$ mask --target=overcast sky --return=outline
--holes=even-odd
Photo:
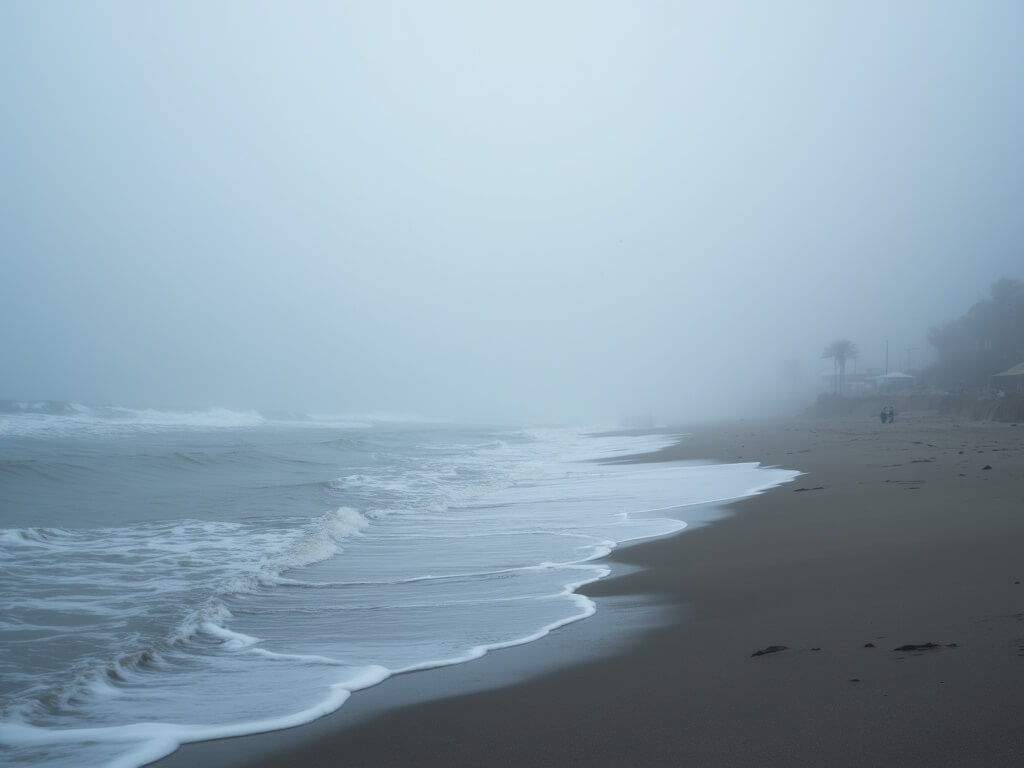
[[[847,336],[862,349],[858,366],[882,366],[887,338],[896,369],[912,345],[923,360],[928,328],[963,313],[1000,276],[1024,277],[1024,3],[1014,0],[803,2],[485,2],[52,2],[7,0],[0,10],[0,396],[161,407],[290,408],[338,412],[395,411],[459,419],[575,421],[651,412],[660,420],[737,409],[748,392],[778,388],[782,361],[796,359],[814,379],[826,343]]]

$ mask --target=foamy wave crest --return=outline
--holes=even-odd
[[[255,645],[260,642],[260,639],[243,633],[231,631],[220,625],[213,622],[205,622],[199,627],[203,632],[214,637],[221,641],[222,647],[227,650],[240,650],[248,648]]]
[[[177,626],[168,639],[169,645],[180,645],[201,634],[212,637],[222,642],[225,649],[235,650],[256,644],[259,639],[231,632],[224,624],[233,616],[222,600],[233,596],[253,592],[261,587],[277,585],[289,581],[281,575],[287,571],[323,561],[341,552],[346,538],[360,534],[371,522],[357,510],[343,506],[314,519],[298,531],[289,542],[272,554],[265,555],[254,569],[242,569],[221,580],[215,594],[196,610],[191,613]]]
[[[118,656],[97,656],[55,685],[40,688],[0,711],[0,716],[47,717],[88,697],[115,695],[115,686],[135,681],[138,676],[163,665],[165,659],[190,657],[213,650],[228,654],[254,651],[261,638],[231,629],[233,615],[226,604],[230,599],[282,583],[285,572],[331,558],[342,551],[345,540],[360,534],[371,522],[357,510],[343,506],[297,526],[272,527],[198,521],[145,524],[133,527],[84,530],[29,528],[0,530],[0,559],[19,571],[58,558],[64,572],[51,588],[76,581],[77,568],[90,567],[91,590],[73,600],[55,600],[43,584],[19,598],[0,599],[0,612],[7,612],[20,630],[26,630],[34,611],[62,612],[76,617],[83,632],[98,634],[122,631],[120,624],[127,614],[147,620],[147,606],[174,606],[200,598],[184,616],[173,620],[161,635],[128,639]],[[125,597],[139,590],[140,601],[130,614]],[[205,595],[197,594],[196,584],[205,584]],[[95,566],[99,560],[107,563],[101,570]],[[180,571],[182,563],[187,565],[187,576]]]
[[[22,528],[20,529],[0,529],[0,544],[31,546],[48,546],[55,542],[74,538],[73,532],[59,528]],[[0,555],[5,554],[1,549]]]
[[[140,410],[117,408],[98,409],[99,413],[103,417],[141,425],[192,428],[226,428],[256,426],[264,423],[265,419],[256,411],[234,411],[223,408],[215,408],[199,411],[162,411],[150,409]]]
[[[273,567],[274,575],[278,576],[284,570],[305,566],[328,558],[341,551],[341,543],[347,537],[359,535],[371,521],[357,510],[347,507],[341,507],[316,519],[306,527],[305,534],[292,544],[284,555]]]
[[[348,674],[328,686],[328,694],[314,705],[303,710],[277,717],[213,725],[185,724],[165,722],[140,722],[123,725],[59,729],[41,728],[22,721],[0,722],[0,743],[9,748],[47,747],[51,755],[65,754],[64,765],[79,757],[83,747],[107,747],[108,755],[104,763],[111,768],[137,768],[155,761],[173,752],[183,743],[233,737],[293,727],[308,723],[336,710],[351,696],[352,692],[378,684],[390,676],[390,670],[376,665],[350,668]]]
[[[23,436],[68,436],[78,434],[105,434],[129,431],[170,430],[195,430],[254,427],[266,423],[265,418],[255,411],[234,411],[223,408],[188,411],[169,411],[150,409],[134,409],[115,406],[88,406],[76,403],[48,403],[14,403],[0,409],[0,435]]]

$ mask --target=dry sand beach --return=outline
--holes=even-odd
[[[339,713],[293,731],[186,746],[160,766],[561,766],[1020,766],[1024,754],[1024,426],[908,415],[887,426],[875,420],[799,421],[787,424],[737,423],[693,430],[688,439],[650,459],[705,459],[755,461],[805,472],[790,484],[728,506],[733,514],[696,530],[615,551],[616,574],[583,590],[598,600],[598,614],[535,643],[490,654],[470,664],[401,676],[355,696]],[[772,645],[786,649],[753,656]]]

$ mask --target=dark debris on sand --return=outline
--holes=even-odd
[[[897,651],[901,652],[908,651],[925,651],[938,649],[944,647],[941,644],[930,642],[919,644],[906,644],[893,649],[893,651]],[[958,643],[949,643],[944,646],[948,648],[954,648],[958,647]]]
[[[772,645],[754,652],[751,656],[756,657],[788,650],[788,646],[778,645]]]

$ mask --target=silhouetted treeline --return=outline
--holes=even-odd
[[[991,376],[1024,361],[1024,281],[1002,278],[993,284],[988,297],[976,303],[960,318],[943,326],[933,328],[928,338],[938,354],[938,360],[927,370],[927,377],[938,386],[954,392],[962,386],[972,390],[988,387]]]

